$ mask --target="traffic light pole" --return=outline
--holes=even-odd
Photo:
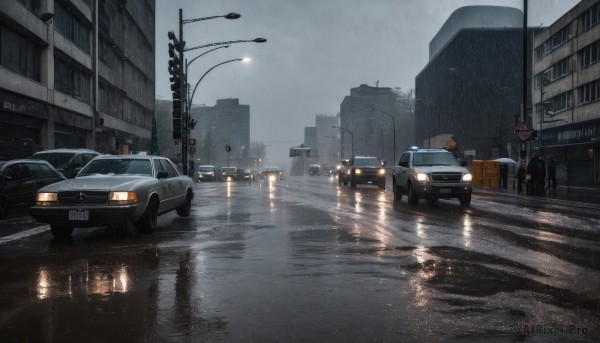
[[[187,156],[188,148],[188,137],[187,126],[189,114],[187,108],[187,88],[186,79],[184,73],[184,55],[183,20],[182,10],[180,7],[179,12],[179,37],[180,47],[179,56],[181,63],[179,71],[180,83],[181,87],[180,91],[181,95],[181,129],[182,157],[182,166],[184,174],[188,176],[188,169],[189,169]]]

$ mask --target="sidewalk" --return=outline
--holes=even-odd
[[[517,194],[516,185],[514,189],[510,183],[508,189],[494,188],[496,189],[475,187],[473,189],[474,193],[502,195],[516,197],[522,197],[530,199],[534,199],[545,202],[554,203],[576,203],[581,206],[596,208],[600,208],[600,188],[565,186],[557,186],[556,193],[550,194],[547,190],[543,196],[526,195],[524,189],[522,194]]]

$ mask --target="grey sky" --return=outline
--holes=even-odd
[[[220,49],[201,57],[190,66],[189,81],[192,85],[211,67],[221,62],[238,57],[250,57],[253,61],[248,64],[237,62],[224,65],[210,72],[201,83],[194,98],[194,104],[213,106],[218,98],[239,98],[241,103],[251,105],[251,141],[265,141],[268,156],[273,163],[286,164],[288,147],[302,143],[305,126],[313,126],[315,114],[335,114],[339,112],[339,105],[352,88],[364,83],[372,85],[379,80],[379,87],[400,87],[405,90],[414,88],[414,78],[427,63],[429,42],[454,10],[465,5],[498,5],[522,8],[522,0],[265,0],[157,0],[156,17],[156,93],[158,98],[170,100],[170,93],[167,69],[167,30],[178,30],[178,8],[184,8],[184,20],[236,12],[243,16],[237,20],[216,19],[184,25],[184,38],[187,47],[216,42],[264,37],[269,41],[263,44],[243,43],[232,45],[226,49]],[[529,0],[529,26],[549,25],[578,2],[574,0]],[[208,49],[186,52],[188,61]]]

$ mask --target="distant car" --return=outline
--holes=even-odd
[[[358,184],[369,184],[378,186],[381,190],[385,189],[386,170],[383,163],[375,157],[371,156],[354,156],[350,161],[348,167],[348,172],[347,174],[350,180],[350,187],[355,190]]]
[[[310,164],[309,167],[309,175],[313,176],[314,175],[320,175],[321,171],[321,168],[319,164]]]
[[[350,159],[345,159],[341,161],[341,163],[337,169],[338,177],[338,185],[344,184],[344,186],[347,186],[349,181],[349,167]]]
[[[246,168],[244,169],[240,169],[237,169],[237,173],[236,178],[238,181],[244,181],[248,182],[252,181],[254,177],[253,176],[251,169]]]
[[[67,178],[74,178],[83,167],[90,161],[97,156],[102,155],[94,150],[84,149],[54,149],[37,152],[27,159],[40,160],[45,160],[51,164],[61,173]]]
[[[69,236],[75,227],[117,226],[122,228],[124,224],[133,224],[139,233],[148,233],[154,231],[157,225],[157,216],[173,210],[183,217],[190,216],[192,199],[194,195],[191,177],[180,175],[170,160],[162,157],[135,155],[116,155],[114,156],[99,156],[89,163],[74,179],[62,181],[43,188],[37,192],[36,205],[30,209],[31,216],[40,222],[50,224],[52,233],[56,236]]]
[[[199,167],[198,165],[198,170],[197,174],[200,181],[216,181],[217,177],[217,172],[216,168],[212,165],[200,165]]]
[[[263,178],[269,181],[282,180],[283,180],[283,169],[282,171],[279,167],[273,166],[268,166],[270,167],[265,167],[261,173]]]
[[[236,180],[237,172],[237,168],[235,167],[221,167],[220,181],[234,181]]]
[[[36,193],[39,189],[51,184],[67,179],[52,166],[52,165],[45,161],[25,160],[14,160],[7,162],[0,162],[0,219],[4,218],[9,210],[17,207],[28,208],[35,205]]]

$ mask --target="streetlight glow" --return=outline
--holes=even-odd
[[[247,57],[244,58],[243,57],[241,61],[244,63],[249,63],[253,60],[251,58]]]

